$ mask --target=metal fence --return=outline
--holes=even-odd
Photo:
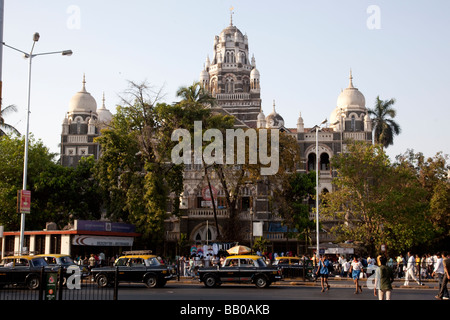
[[[82,277],[73,276],[69,274],[64,270],[60,268],[57,272],[42,269],[39,275],[39,283],[36,289],[29,289],[25,283],[16,283],[7,276],[3,278],[2,283],[0,283],[0,300],[90,300],[118,300],[118,282],[114,281],[115,285],[101,288],[93,281],[92,276]],[[113,270],[114,274],[114,279],[117,279],[117,272]]]

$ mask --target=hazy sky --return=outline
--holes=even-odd
[[[38,53],[71,49],[74,53],[70,58],[57,55],[40,56],[33,59],[31,102],[30,131],[53,152],[58,152],[62,125],[71,97],[81,89],[83,74],[86,73],[86,88],[101,106],[103,91],[106,98],[106,107],[113,112],[130,80],[137,82],[146,81],[165,93],[164,103],[176,101],[175,92],[181,86],[187,86],[197,81],[207,55],[212,58],[214,37],[230,24],[230,8],[234,7],[233,22],[248,38],[250,55],[254,55],[261,78],[262,107],[266,115],[271,112],[273,100],[287,127],[295,128],[300,111],[308,128],[331,116],[341,89],[347,88],[350,67],[353,72],[353,83],[366,97],[366,107],[372,108],[378,94],[382,100],[396,98],[397,121],[403,130],[387,150],[391,158],[410,149],[432,156],[441,151],[450,155],[450,107],[450,1],[376,0],[269,1],[263,0],[190,0],[69,1],[61,0],[4,0],[4,42],[26,52],[31,50],[33,33],[39,32],[41,37],[33,52]],[[19,52],[3,47],[3,105],[15,104],[20,112],[7,116],[5,121],[25,133],[27,100],[28,62]]]

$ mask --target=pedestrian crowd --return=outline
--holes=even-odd
[[[99,254],[91,253],[88,258],[87,254],[84,257],[80,255],[75,258],[75,263],[80,266],[83,266],[89,269],[106,266],[112,266],[115,260],[118,256],[118,255],[112,257],[108,259],[103,252],[97,253]]]
[[[434,255],[428,254],[421,257],[408,252],[405,258],[402,254],[394,258],[391,258],[381,255],[375,259],[369,256],[364,258],[354,255],[352,259],[348,260],[343,256],[339,256],[337,272],[342,277],[351,277],[355,284],[355,294],[362,293],[362,288],[359,284],[359,279],[368,277],[374,275],[375,280],[374,291],[375,296],[377,296],[377,289],[379,300],[390,300],[392,288],[392,282],[396,279],[404,279],[403,286],[409,286],[409,281],[413,280],[419,285],[424,286],[422,279],[434,279],[438,280],[438,295],[435,296],[436,299],[445,300],[449,300],[449,294],[447,286],[449,277],[450,267],[450,258],[447,252],[438,252]],[[319,268],[327,263],[326,257],[320,260],[319,264]],[[322,293],[324,290],[324,284],[322,284]],[[322,275],[322,270],[317,273]]]

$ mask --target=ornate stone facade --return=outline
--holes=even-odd
[[[272,112],[266,117],[262,109],[260,75],[257,69],[254,57],[249,62],[248,38],[232,23],[214,38],[214,51],[212,60],[207,59],[199,78],[200,83],[211,92],[218,102],[218,111],[229,113],[237,118],[236,128],[277,128],[290,134],[296,138],[300,147],[302,159],[299,172],[316,171],[316,156],[319,156],[319,192],[332,192],[332,179],[335,174],[330,166],[330,159],[335,155],[345,151],[348,140],[357,140],[372,141],[371,121],[368,115],[363,94],[353,86],[353,78],[351,72],[349,86],[339,96],[335,107],[326,126],[318,131],[318,150],[316,150],[316,126],[305,128],[304,121],[300,113],[296,128],[287,128],[283,118],[275,109],[275,100]],[[181,200],[183,214],[180,219],[173,217],[167,221],[167,241],[174,241],[179,238],[181,233],[186,234],[189,244],[203,244],[216,242],[217,231],[214,223],[212,204],[209,197],[205,197],[207,183],[202,166],[187,165],[184,175],[184,191]],[[253,222],[263,222],[263,235],[271,244],[271,251],[305,251],[300,243],[295,239],[286,239],[286,232],[275,212],[270,211],[268,198],[270,191],[263,181],[259,184],[246,186],[241,191],[241,199],[238,205],[244,232],[243,238],[247,240],[247,245],[251,245],[252,239]],[[228,215],[223,189],[217,179],[212,174],[211,181],[215,195],[218,222],[220,230],[223,221]],[[328,233],[320,233],[320,242],[328,242],[333,240]],[[314,212],[311,212],[311,219],[315,219]]]
[[[98,110],[96,101],[86,89],[86,82],[83,75],[82,89],[72,97],[69,103],[69,110],[63,121],[61,137],[61,152],[60,157],[61,165],[73,167],[76,166],[82,157],[94,156],[97,161],[100,155],[100,146],[93,140],[100,135],[100,130],[110,122],[112,115],[107,108],[106,110],[104,96],[102,105]]]

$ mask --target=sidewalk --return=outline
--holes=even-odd
[[[437,290],[438,286],[438,280],[428,279],[422,280],[424,286],[419,285],[410,279],[408,287],[403,285],[405,279],[396,279],[392,285],[394,289],[420,289]],[[305,281],[301,278],[287,278],[273,284],[275,285],[298,286],[316,286],[321,287],[320,280],[316,281]],[[354,288],[355,284],[351,278],[332,277],[328,278],[328,279],[331,286],[339,288]],[[192,277],[180,277],[180,281],[176,280],[174,281],[178,283],[191,284],[203,284],[198,281],[198,278],[193,279]],[[366,284],[367,280],[371,281],[372,279],[363,278],[359,281],[362,286],[367,288]]]

